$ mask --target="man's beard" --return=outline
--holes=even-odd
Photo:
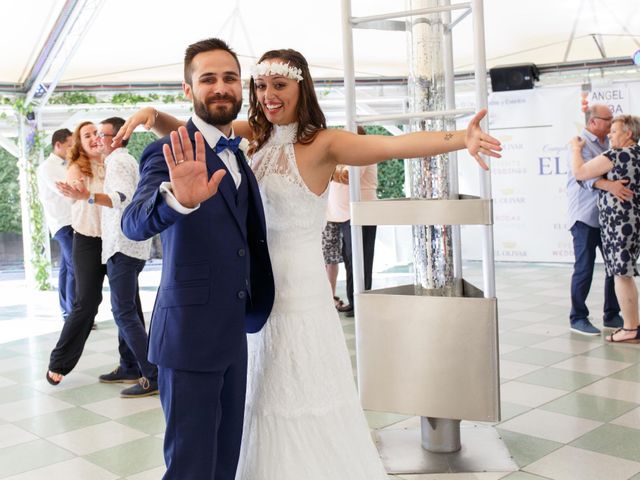
[[[193,104],[196,115],[208,124],[215,126],[220,125],[227,125],[237,118],[237,116],[242,106],[242,99],[236,100],[233,96],[227,95],[213,97],[213,100],[227,100],[231,102],[231,107],[219,108],[215,107],[213,111],[209,110],[208,106],[205,102],[195,99],[193,100]]]

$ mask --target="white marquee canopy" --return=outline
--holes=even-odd
[[[341,0],[282,0],[266,1],[244,0],[227,1],[212,0],[105,0],[100,7],[86,34],[69,60],[59,84],[79,84],[180,82],[181,78],[182,55],[187,44],[206,37],[219,36],[230,42],[247,66],[268,49],[288,47],[300,50],[309,60],[314,78],[342,78]],[[485,17],[487,66],[529,62],[547,64],[603,58],[629,57],[640,48],[640,8],[637,0],[485,0]],[[61,12],[75,2],[71,0],[11,0],[4,2],[0,43],[3,47],[0,65],[0,85],[23,85],[34,71],[34,63],[44,49]],[[403,31],[356,30],[354,42],[357,75],[362,77],[406,76],[406,40]],[[455,71],[472,70],[471,22],[468,16],[455,28],[454,43]],[[353,16],[366,16],[407,9],[404,1],[374,0],[352,0]]]

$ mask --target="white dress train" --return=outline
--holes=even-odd
[[[319,196],[307,189],[298,171],[293,145],[296,139],[296,123],[285,126],[276,126],[269,141],[253,158],[253,168],[259,183],[266,216],[269,246],[275,283],[275,302],[269,319],[260,333],[248,335],[249,357],[246,412],[241,451],[236,480],[381,480],[387,477],[371,437],[357,394],[349,356],[338,315],[334,306],[321,252],[321,234],[325,221],[327,193]]]

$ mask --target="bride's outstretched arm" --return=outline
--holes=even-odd
[[[116,145],[118,141],[128,139],[138,126],[143,125],[145,129],[150,130],[162,137],[168,135],[173,131],[177,131],[179,127],[185,126],[186,122],[182,121],[168,113],[159,111],[152,107],[144,107],[136,112],[126,120],[125,124],[121,127],[118,133],[113,139],[112,146]],[[235,120],[233,123],[233,127],[235,135],[251,139],[252,137],[248,122]]]
[[[399,136],[357,135],[349,132],[337,130],[325,130],[322,135],[331,135],[327,140],[327,156],[330,161],[340,164],[361,166],[375,163],[392,158],[411,158],[438,155],[466,148],[482,168],[487,171],[488,167],[480,156],[481,154],[500,159],[500,152],[502,148],[499,141],[489,135],[481,129],[480,122],[486,114],[486,110],[482,110],[474,116],[466,130],[434,132],[417,132]]]
[[[150,130],[160,136],[164,136],[173,131],[177,131],[180,126],[184,126],[185,122],[181,121],[169,114],[159,111],[152,107],[144,107],[136,112],[126,120],[125,124],[120,129],[117,134],[113,139],[112,146],[116,145],[121,140],[127,140],[138,126],[143,125],[145,129]]]

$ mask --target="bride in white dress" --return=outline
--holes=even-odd
[[[337,164],[367,165],[391,158],[408,158],[428,156],[466,148],[482,167],[487,168],[479,154],[499,157],[500,143],[482,131],[478,124],[487,112],[481,112],[474,117],[466,131],[444,132],[419,132],[396,137],[360,136],[345,131],[328,129],[316,97],[306,59],[293,49],[266,52],[254,70],[250,86],[249,122],[233,122],[234,133],[251,139],[252,168],[259,183],[267,224],[267,234],[275,284],[275,301],[269,319],[260,333],[248,335],[249,355],[245,423],[236,480],[381,480],[387,477],[373,442],[358,398],[348,352],[325,272],[321,246],[321,235],[324,225],[329,180]],[[150,128],[158,113],[148,111],[128,121],[127,136],[137,124],[145,123]],[[159,114],[164,125],[175,129],[178,121],[165,114]]]
[[[387,477],[371,438],[355,387],[349,355],[326,275],[321,247],[321,233],[324,227],[329,179],[337,164],[365,165],[391,158],[426,156],[467,147],[482,164],[478,152],[497,156],[498,142],[482,132],[477,124],[484,114],[476,117],[467,132],[423,133],[398,137],[365,137],[338,130],[328,130],[317,101],[305,59],[292,49],[264,53],[253,73],[250,88],[249,122],[255,142],[251,145],[252,167],[259,184],[264,207],[276,295],[269,321],[261,331],[248,337],[249,361],[245,422],[237,480],[381,480]]]

